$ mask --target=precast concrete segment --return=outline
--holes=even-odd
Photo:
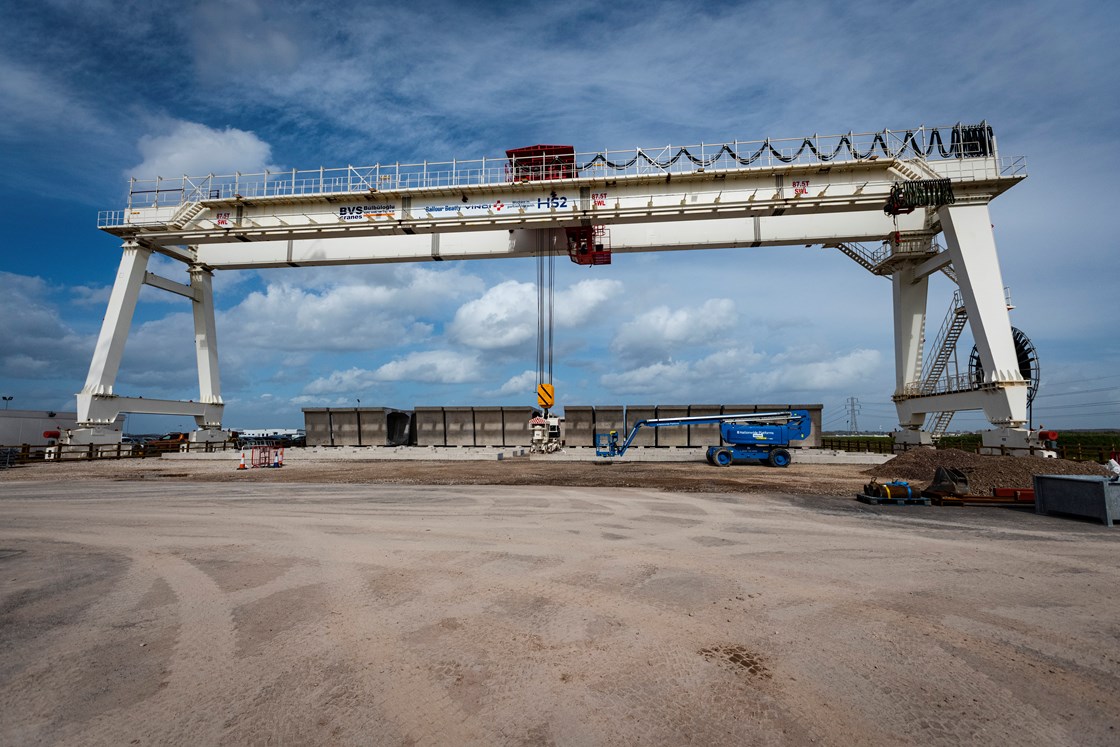
[[[415,407],[417,446],[444,446],[448,445],[446,424],[444,414],[444,408],[440,407]]]
[[[643,406],[626,405],[625,414],[626,419],[625,432],[629,433],[639,421],[657,418],[656,407],[651,405]],[[633,447],[644,446],[655,446],[659,429],[651,428],[643,428],[635,437],[632,443]]]
[[[625,428],[626,424],[625,420],[624,407],[620,406],[595,406],[594,411],[595,432],[598,434],[607,434],[611,431],[615,431],[619,433],[620,440],[625,437]]]
[[[564,416],[565,442],[568,446],[593,448],[595,444],[595,409],[590,406],[564,405]]]
[[[474,407],[473,411],[474,415],[474,445],[481,446],[502,446],[506,444],[503,431],[504,421],[501,407]]]
[[[658,447],[689,447],[688,437],[688,427],[676,427],[674,428],[657,428],[657,442]],[[688,417],[689,409],[687,405],[658,405],[656,409],[656,417],[660,419]]]
[[[694,423],[687,426],[688,445],[692,447],[700,447],[718,445],[722,444],[720,425],[716,423],[698,424]],[[688,417],[701,416],[713,416],[722,414],[723,408],[719,405],[688,405]]]
[[[529,423],[534,411],[532,407],[502,407],[501,413],[504,437],[504,446],[529,446],[532,441],[532,433]]]
[[[470,407],[444,407],[443,411],[446,428],[446,446],[477,446],[474,413],[474,409]]]
[[[358,433],[362,446],[383,446],[388,444],[387,436],[388,432],[387,412],[385,408],[356,408],[356,415],[359,421]]]

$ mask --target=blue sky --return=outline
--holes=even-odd
[[[1003,156],[1026,155],[1030,177],[991,204],[1004,278],[1016,305],[1011,317],[1040,350],[1043,375],[1034,421],[1053,428],[1120,427],[1120,358],[1116,231],[1106,229],[1119,194],[1110,164],[1118,154],[1118,6],[1093,2],[933,3],[617,2],[518,2],[337,3],[236,0],[191,3],[45,0],[35,4],[0,3],[0,146],[6,178],[0,182],[0,388],[16,408],[73,410],[119,260],[119,241],[96,230],[96,211],[124,207],[128,177],[500,157],[506,148],[558,141],[587,151],[990,121]],[[893,361],[890,286],[833,250],[796,248],[620,255],[609,268],[557,263],[556,384],[559,404],[823,402],[827,427],[845,427],[844,400],[858,396],[862,429],[892,428]],[[531,259],[480,262],[218,272],[215,283],[226,426],[299,427],[304,406],[532,404],[535,310]],[[116,387],[121,394],[188,399],[198,395],[188,300],[145,288]],[[936,329],[949,305],[950,283],[933,279],[928,325]],[[151,270],[185,282],[182,266],[160,259]],[[175,421],[136,417],[132,431],[176,426]],[[961,414],[954,426],[984,427],[982,416]]]

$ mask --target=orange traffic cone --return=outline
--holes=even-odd
[[[242,450],[240,459],[240,463],[237,469],[240,470],[247,470],[245,452],[246,451]]]
[[[284,457],[284,448],[280,446],[279,453],[278,462],[277,467],[283,467]]]

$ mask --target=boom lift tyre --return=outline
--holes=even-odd
[[[778,448],[771,451],[767,459],[768,466],[784,468],[788,467],[792,460],[790,452],[782,448]]]

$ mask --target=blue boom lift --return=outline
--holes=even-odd
[[[723,445],[709,446],[705,457],[710,464],[725,467],[741,461],[760,461],[775,467],[786,467],[793,461],[789,451],[790,441],[808,438],[811,428],[810,416],[807,410],[793,410],[784,412],[750,413],[641,420],[637,422],[623,443],[619,444],[617,431],[596,435],[596,456],[608,458],[624,456],[642,426],[654,428],[718,423]]]

